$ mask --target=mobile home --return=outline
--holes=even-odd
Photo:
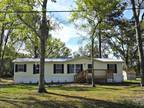
[[[78,58],[63,58],[49,59],[45,59],[45,82],[48,83],[52,83],[52,82],[56,83],[75,82],[76,80],[76,75],[83,72],[84,71],[88,70],[88,74],[92,74],[91,73],[90,71],[92,66],[91,61],[92,60],[88,57],[80,57]],[[100,58],[94,58],[94,74],[96,79],[105,79],[106,82],[121,82],[124,80],[122,72],[123,72],[122,68],[123,60],[119,59]],[[14,79],[15,83],[37,83],[39,79],[39,67],[40,59],[38,58],[18,58],[13,61],[14,63]]]

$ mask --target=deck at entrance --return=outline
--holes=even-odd
[[[113,71],[112,70],[104,69],[94,69],[94,78],[95,82],[101,82],[105,83],[109,82],[113,82]],[[91,82],[92,76],[92,70],[90,69],[86,69],[88,70],[85,70],[76,74],[74,77],[75,82],[82,83],[89,82],[87,83]]]

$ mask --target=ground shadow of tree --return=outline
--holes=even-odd
[[[13,106],[10,108],[80,108],[78,107],[83,108],[144,108],[144,106],[136,104],[136,103],[129,102],[127,101],[128,102],[123,102],[123,101],[118,103],[109,101],[99,100],[93,99],[82,97],[76,96],[72,96],[61,94],[54,93],[50,92],[48,92],[48,94],[53,95],[60,96],[68,98],[77,99],[79,100],[77,104],[72,103],[74,102],[67,101],[63,101],[55,100],[57,101],[51,100],[45,100],[43,101],[34,97],[30,97],[23,99],[11,98],[5,97],[1,97],[0,99],[0,103],[1,101],[6,103],[8,104],[10,104]]]
[[[92,99],[84,97],[76,96],[72,96],[64,94],[60,94],[52,92],[48,92],[46,96],[49,97],[49,95],[59,96],[59,98],[61,97],[65,97],[65,99],[70,98],[71,98],[71,101],[65,100],[66,101],[54,100],[48,100],[50,99],[45,100],[41,100],[37,98],[33,97],[35,96],[31,96],[24,98],[20,98],[6,97],[7,96],[1,97],[0,95],[0,102],[3,102],[11,105],[12,107],[9,108],[144,108],[144,106],[137,104],[128,100],[121,100],[117,102],[113,102],[109,101],[101,100]],[[1,83],[0,88],[18,88],[22,89],[35,90],[36,88],[36,84],[2,84]],[[90,87],[71,87],[60,86],[56,87],[52,87],[53,90],[54,88],[58,90],[59,89],[70,91],[91,91],[96,89],[94,87],[94,89]],[[105,89],[118,90],[117,88],[111,87],[112,85],[117,86],[122,86],[133,87],[131,88],[138,86],[138,83],[126,83],[122,84],[102,84],[100,85],[105,85],[108,87],[101,87],[99,88]],[[8,106],[3,106],[3,107],[0,104],[0,108],[8,108],[6,107]],[[39,95],[38,93],[37,95]]]
[[[48,100],[43,101],[33,97],[29,97],[24,99],[10,99],[6,97],[2,97],[1,99],[0,97],[0,103],[1,101],[7,103],[5,104],[10,104],[10,107],[13,108],[77,108],[76,106],[68,103],[69,102],[65,103],[64,101],[60,101]],[[6,106],[1,106],[0,108],[2,107],[3,108],[10,108]]]
[[[84,84],[86,85],[82,84],[73,84],[72,86],[70,85],[58,85],[60,84],[56,85],[58,86],[48,85],[48,87],[58,90],[74,91],[89,91],[102,90],[100,89],[105,90],[103,89],[108,90],[122,90],[124,88],[133,88],[140,87],[139,83],[135,83],[126,82],[122,83],[111,83],[103,84],[105,83],[96,84],[99,86],[95,88],[91,87],[91,85],[89,84]],[[84,86],[81,86],[79,85],[83,85]]]
[[[49,92],[47,93],[59,96],[63,96],[67,98],[72,98],[81,100],[81,102],[82,108],[144,108],[144,106],[137,103],[131,102],[133,101],[126,100],[122,100],[116,103],[116,102],[107,101],[103,100],[92,99],[83,97],[75,96],[73,96],[61,94]]]
[[[55,95],[60,97],[58,98],[63,97],[65,97],[65,99],[69,98],[73,99],[72,101],[64,100],[66,101],[54,100],[48,100],[50,99],[45,100],[41,100],[32,96],[31,96],[24,98],[19,99],[17,98],[11,98],[4,96],[6,97],[0,97],[0,102],[4,102],[8,104],[10,104],[13,106],[10,108],[144,108],[144,106],[137,104],[133,102],[127,101],[111,102],[112,101],[99,100],[87,98],[85,97],[73,96],[62,94],[55,93],[51,92],[48,92],[47,96],[50,95]],[[8,108],[5,106],[3,107],[1,108]]]
[[[108,86],[140,86],[140,82],[123,82],[119,83],[99,83],[97,84]]]

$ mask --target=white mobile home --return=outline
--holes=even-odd
[[[45,81],[48,83],[54,82],[56,83],[75,82],[76,75],[83,72],[84,71],[89,69],[90,70],[92,65],[91,64],[91,59],[87,57],[81,57],[77,58],[71,58],[63,59],[65,58],[49,59],[45,59]],[[13,61],[14,63],[14,79],[15,83],[37,83],[39,79],[39,67],[40,59],[36,58],[18,58]],[[95,58],[94,61],[94,71],[96,79],[104,77],[102,78],[104,78],[106,82],[122,82],[123,80],[122,68],[123,60],[116,59],[100,58]],[[88,72],[89,76],[91,74],[89,70]]]

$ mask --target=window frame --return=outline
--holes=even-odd
[[[69,74],[75,73],[75,65],[74,64],[67,64],[67,72]],[[70,67],[73,66],[71,70]],[[71,71],[72,70],[72,71]]]
[[[79,73],[79,72],[83,71],[83,64],[75,64],[75,73]],[[77,69],[78,66],[79,66],[81,67]],[[77,70],[78,70],[78,71],[77,72]]]
[[[67,72],[68,74],[73,73],[78,73],[82,71],[83,71],[83,64],[71,64],[67,64]],[[73,72],[69,72],[70,68],[69,70],[69,67],[71,65],[75,66],[73,68]],[[79,66],[81,67],[77,69],[78,66]],[[77,72],[77,70],[78,70],[78,71]]]
[[[15,64],[15,72],[27,72],[27,65],[25,64]]]
[[[53,72],[55,74],[64,74],[64,64],[54,64],[53,67],[54,67]],[[61,65],[61,68],[56,67],[59,65]],[[58,68],[58,69],[57,70],[57,68]]]
[[[40,65],[38,64],[33,64],[33,74],[39,74],[40,70]]]

